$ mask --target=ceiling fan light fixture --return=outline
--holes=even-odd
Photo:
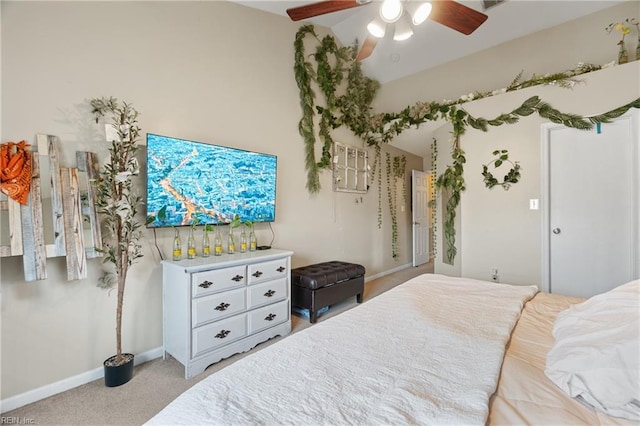
[[[371,35],[377,38],[381,38],[384,37],[386,30],[386,25],[382,20],[378,18],[374,18],[367,26],[367,29]]]
[[[413,31],[409,22],[406,16],[404,19],[400,19],[396,24],[395,31],[393,39],[396,41],[401,41],[409,39],[413,35]]]
[[[413,25],[419,25],[427,19],[431,12],[432,6],[430,2],[425,2],[413,7],[413,10],[411,14],[412,20]]]
[[[379,12],[381,18],[384,22],[391,23],[395,22],[401,17],[403,12],[403,8],[402,4],[400,0],[384,0],[380,7]]]

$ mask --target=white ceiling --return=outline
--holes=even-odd
[[[393,41],[392,32],[388,30],[386,37],[379,41],[372,55],[363,61],[363,70],[366,75],[383,83],[404,77],[529,34],[587,15],[623,2],[625,0],[554,0],[508,0],[484,12],[481,0],[463,0],[458,2],[488,15],[487,21],[471,34],[467,36],[433,21],[429,20],[414,29],[414,35],[406,41]],[[366,5],[301,21],[300,25],[307,23],[328,27],[344,45],[351,45],[356,39],[362,41],[367,37],[366,24],[371,21],[377,12],[380,2],[374,1]],[[231,0],[236,3],[281,15],[286,16],[286,9],[316,2],[311,1],[263,0]]]
[[[587,15],[623,2],[623,0],[508,0],[485,11],[480,0],[460,0],[462,4],[487,14],[488,18],[476,31],[467,36],[433,21],[428,20],[418,27],[414,27],[414,35],[408,40],[399,42],[392,39],[392,31],[388,30],[385,38],[379,41],[372,55],[362,62],[362,68],[366,75],[383,83],[401,78],[497,45]],[[366,26],[377,12],[380,2],[375,0],[366,5],[301,21],[300,25],[307,23],[330,28],[344,45],[351,45],[356,39],[362,41],[367,37]],[[429,157],[429,145],[422,141],[443,122],[432,122],[421,125],[419,129],[409,129],[393,139],[392,146],[423,157]],[[237,3],[287,17],[285,9],[315,2],[311,1],[263,0],[230,0]]]

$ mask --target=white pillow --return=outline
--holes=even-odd
[[[554,325],[553,332],[555,343],[547,355],[545,374],[566,393],[609,415],[634,420],[640,420],[640,280],[635,280],[602,294],[595,296],[580,304],[574,305],[559,314]]]

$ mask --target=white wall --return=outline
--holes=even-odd
[[[461,147],[466,153],[465,178],[468,189],[463,193],[457,220],[457,239],[458,255],[453,266],[442,264],[442,215],[438,215],[438,254],[435,265],[436,272],[489,280],[491,268],[499,268],[501,282],[541,285],[541,210],[529,211],[528,200],[541,197],[540,124],[546,121],[537,116],[523,118],[519,124],[491,128],[487,133],[471,129],[461,138]],[[640,16],[640,2],[632,1],[603,11],[496,47],[406,78],[385,84],[377,101],[377,109],[398,110],[417,101],[456,99],[463,94],[476,91],[488,91],[506,87],[522,69],[524,80],[532,75],[563,71],[575,67],[578,62],[604,64],[614,59],[617,53],[616,36],[607,34],[604,29],[609,23]],[[464,108],[475,116],[491,118],[514,109],[530,96],[537,95],[561,111],[587,115],[595,115],[612,109],[640,97],[640,62],[636,62],[580,76],[584,83],[571,90],[551,86],[531,88],[465,104]],[[495,149],[508,149],[512,159],[521,161],[522,179],[508,191],[497,188],[486,190],[481,177],[482,165],[492,160],[491,152]],[[439,151],[438,164],[440,173],[450,161],[450,125],[445,125],[428,135],[420,134],[421,139],[430,142],[433,135],[438,141]],[[635,52],[635,31],[626,44],[629,51]]]
[[[463,255],[462,276],[489,279],[491,268],[498,268],[502,282],[541,285],[542,261],[541,257],[542,225],[542,210],[529,210],[529,199],[541,199],[541,124],[549,121],[536,116],[523,118],[518,124],[501,126],[486,133],[474,130],[465,135],[462,145],[467,154],[465,173],[467,189],[463,196],[461,212],[461,226],[464,237],[461,247]],[[505,111],[514,109],[531,96],[537,95],[561,111],[575,113],[583,116],[596,115],[623,105],[640,97],[640,61],[592,73],[583,77],[584,83],[570,91],[549,86],[528,89],[470,103],[465,107],[473,116],[494,117]],[[490,190],[485,187],[480,174],[483,165],[492,160],[491,152],[495,149],[508,149],[510,159],[521,161],[522,180],[507,191],[497,188]],[[601,172],[594,168],[594,173]]]
[[[2,142],[23,140],[33,142],[37,132],[60,136],[61,165],[73,166],[77,150],[95,151],[104,162],[107,147],[101,127],[93,125],[88,99],[101,96],[113,96],[132,103],[141,112],[140,125],[144,131],[278,155],[277,204],[274,247],[294,250],[293,267],[333,259],[362,263],[370,277],[410,263],[410,210],[398,214],[400,259],[391,259],[389,215],[385,213],[383,230],[377,229],[377,190],[375,183],[359,204],[360,195],[331,192],[330,172],[321,176],[323,191],[314,197],[306,193],[303,142],[297,128],[301,113],[293,69],[293,40],[299,26],[288,19],[226,2],[5,2],[0,3],[2,40]],[[0,258],[2,302],[1,399],[6,399],[103,366],[101,362],[115,352],[115,295],[95,287],[102,266],[99,260],[88,261],[88,279],[67,282],[64,259],[47,259],[49,279],[31,283],[23,282],[21,257]],[[151,230],[147,232],[144,258],[131,269],[124,304],[123,349],[137,354],[161,347],[161,272]],[[171,230],[158,230],[158,245],[168,255],[172,237]],[[260,244],[268,243],[272,236],[265,225],[259,225],[258,234]],[[338,132],[337,140],[357,146],[361,143],[347,132]],[[422,167],[422,158],[409,156],[408,169]],[[389,148],[396,156],[402,152]]]
[[[524,80],[534,74],[541,75],[574,68],[579,62],[597,64],[604,64],[617,59],[619,32],[608,34],[604,29],[609,23],[640,16],[640,2],[634,0],[630,1],[531,35],[522,37],[422,72],[384,84],[376,101],[376,109],[384,111],[398,111],[419,101],[441,101],[445,99],[458,99],[461,95],[477,91],[488,91],[505,87],[522,71]],[[635,27],[626,38],[626,46],[631,55],[636,51]]]

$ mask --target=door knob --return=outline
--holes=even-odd
[[[553,228],[552,232],[557,235],[561,233],[561,229],[559,228]]]

